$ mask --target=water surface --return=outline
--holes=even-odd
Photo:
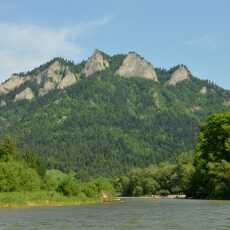
[[[47,208],[12,209],[0,209],[0,230],[56,230],[111,230],[129,230],[175,230],[225,230],[230,229],[230,203],[222,201],[209,201],[187,200],[162,200],[158,201],[151,199],[124,199],[123,202],[118,202],[109,204],[71,207]]]

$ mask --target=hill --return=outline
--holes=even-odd
[[[0,85],[0,135],[10,134],[15,137],[18,143],[22,148],[31,149],[35,152],[45,157],[50,168],[57,168],[67,171],[71,169],[76,171],[78,176],[85,179],[94,175],[112,176],[124,173],[133,167],[145,167],[151,164],[167,160],[173,161],[178,153],[192,150],[197,142],[198,124],[211,114],[217,112],[230,111],[230,91],[224,89],[207,80],[201,80],[193,76],[185,65],[178,65],[168,70],[156,68],[142,57],[134,52],[130,52],[126,55],[118,55],[110,56],[97,49],[89,59],[78,64],[60,58],[56,58],[45,64],[27,73],[14,74],[7,80]]]

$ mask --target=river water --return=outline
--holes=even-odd
[[[11,209],[0,209],[0,230],[68,230],[114,230],[171,230],[225,230],[230,229],[230,202],[218,201],[184,200],[159,200],[135,198],[136,199],[128,198],[121,201],[108,204],[91,205],[72,207],[46,208]]]

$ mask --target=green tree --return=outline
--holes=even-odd
[[[40,178],[37,173],[34,169],[28,168],[28,166],[20,162],[12,161],[13,160],[5,162],[0,162],[0,191],[3,192],[24,191],[32,191],[39,190],[41,185],[41,181]]]
[[[16,153],[16,144],[14,140],[9,136],[5,136],[0,142],[0,160],[2,160],[7,161],[14,157],[15,157]]]
[[[44,178],[45,184],[44,183],[44,188],[49,191],[57,191],[59,187],[63,182],[63,181],[67,175],[59,170],[53,169],[51,170],[47,170],[46,174]]]
[[[156,194],[160,187],[159,183],[154,179],[152,178],[145,178],[143,181],[143,193],[146,195],[152,195]]]
[[[25,160],[25,161],[29,167],[35,169],[41,177],[44,177],[46,172],[46,166],[43,159],[37,154],[35,154],[31,151],[26,151],[23,153],[19,155],[22,155],[22,159]]]
[[[177,167],[176,169],[178,177],[178,187],[180,188],[180,192],[184,193],[185,194],[189,193],[189,192],[191,189],[191,184],[192,178],[194,174],[195,170],[195,168],[193,164],[194,157],[194,153],[192,152],[187,152],[179,155],[178,154],[177,161]]]
[[[199,197],[226,198],[226,194],[230,194],[229,187],[229,180],[228,180],[230,172],[227,170],[229,166],[230,160],[229,142],[230,138],[230,111],[225,113],[221,113],[210,116],[206,122],[201,125],[201,130],[199,138],[199,143],[197,146],[194,163],[196,171],[193,177],[192,186],[192,196]]]
[[[75,196],[79,195],[80,191],[80,185],[76,180],[73,175],[70,174],[66,176],[61,183],[58,188],[58,191],[62,193],[66,196]]]

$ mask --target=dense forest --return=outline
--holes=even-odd
[[[177,154],[192,151],[197,143],[197,137],[199,130],[198,124],[212,114],[216,112],[229,111],[229,104],[230,92],[221,88],[210,82],[196,78],[190,73],[189,80],[183,81],[175,85],[167,85],[171,75],[178,67],[177,66],[169,70],[155,68],[159,81],[150,80],[138,77],[128,78],[116,75],[116,70],[121,64],[126,55],[118,55],[110,56],[103,54],[109,60],[109,67],[88,77],[79,74],[78,79],[76,83],[62,90],[57,88],[42,96],[38,96],[38,86],[35,81],[27,82],[6,95],[1,95],[0,99],[6,101],[7,106],[0,106],[0,136],[11,135],[17,142],[19,147],[27,151],[31,151],[45,159],[46,168],[57,169],[67,173],[72,170],[76,172],[76,177],[85,180],[98,176],[111,177],[124,174],[137,167],[143,168],[166,161],[176,163]],[[37,75],[48,68],[54,61],[58,61],[76,74],[83,69],[85,61],[78,65],[58,58],[26,74],[37,77]],[[25,87],[30,87],[36,96],[31,100],[13,101],[14,96]]]
[[[110,199],[114,195],[114,191],[112,183],[110,180],[103,178],[99,178],[86,182],[82,182],[77,180],[74,172],[65,173],[59,170],[53,169],[48,170],[43,159],[29,151],[23,151],[17,147],[13,139],[9,137],[6,137],[0,141],[0,207],[4,206],[4,204],[20,205],[26,205],[34,201],[34,205],[46,205],[50,204],[52,205],[59,204],[63,205],[68,204],[73,204],[76,202],[80,202],[87,203],[91,201],[95,201],[99,202],[103,198],[103,194],[106,194],[106,200]]]
[[[153,195],[185,194],[189,197],[193,198],[218,199],[230,199],[230,112],[227,113],[211,115],[206,122],[201,125],[201,131],[199,135],[199,142],[196,147],[195,154],[192,152],[185,153],[178,155],[175,163],[164,162],[157,165],[153,165],[143,169],[133,169],[126,175],[115,179],[114,184],[117,191],[124,196],[136,196]]]
[[[9,200],[9,194],[17,196],[26,191],[30,196],[35,192],[44,198],[52,200],[63,200],[63,197],[76,197],[81,200],[85,200],[95,198],[99,199],[105,192],[111,196],[117,195],[122,196],[146,196],[159,195],[164,196],[172,194],[184,194],[188,197],[193,198],[220,199],[230,199],[230,113],[223,113],[215,114],[209,117],[206,122],[202,123],[200,127],[199,142],[196,147],[195,152],[188,152],[177,155],[175,163],[167,162],[152,165],[145,168],[138,168],[134,169],[122,176],[114,177],[113,179],[97,178],[84,182],[76,179],[77,172],[73,172],[65,173],[56,169],[47,169],[43,158],[30,152],[23,151],[17,148],[14,140],[6,136],[0,143],[0,202],[6,202],[6,200],[2,201],[1,197],[5,192]]]

